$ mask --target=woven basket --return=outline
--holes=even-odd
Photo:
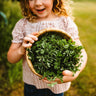
[[[39,35],[35,36],[38,37],[42,35],[47,32],[55,32],[60,34],[65,37],[63,38],[68,40],[71,39],[72,39],[73,42],[73,40],[70,35],[63,30],[54,28],[46,28],[46,29],[39,31]],[[32,64],[31,60],[28,59],[28,51],[26,51],[26,57],[27,63],[30,68],[32,72],[41,78],[42,76],[40,74],[36,73],[36,72]]]

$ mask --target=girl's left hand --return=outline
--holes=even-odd
[[[74,75],[74,73],[68,70],[66,70],[61,73],[64,75],[62,79],[64,83],[73,81],[74,80],[77,78],[80,72],[78,70]],[[56,83],[61,84],[63,82],[61,82],[59,78],[58,80],[58,78],[53,81],[49,81],[45,78],[44,80],[43,78],[43,81],[49,84],[51,83],[58,82]]]
[[[70,82],[76,79],[78,76],[80,72],[81,71],[77,71],[76,73],[71,72],[73,71],[66,70],[62,72],[63,76],[64,74],[63,79],[64,84],[66,82]]]

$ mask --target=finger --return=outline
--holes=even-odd
[[[25,48],[29,48],[33,45],[30,43],[26,44],[21,45]]]
[[[73,72],[69,71],[70,70],[66,70],[61,73],[65,76],[73,76]]]
[[[27,42],[34,43],[34,40],[33,39],[28,37],[24,37],[24,43],[29,43]]]
[[[36,35],[40,34],[38,32],[34,32],[30,34],[37,36]]]
[[[33,35],[32,35],[28,35],[26,36],[36,41],[39,39],[35,36]]]
[[[65,83],[66,82],[70,82],[76,79],[75,77],[65,76],[63,76],[63,82]]]
[[[53,80],[59,84],[61,84],[62,83],[60,79],[56,78],[57,79]]]
[[[43,79],[42,80],[48,84],[51,84],[53,82]]]

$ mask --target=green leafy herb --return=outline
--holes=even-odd
[[[28,49],[28,55],[30,60],[31,60],[35,70],[36,70],[36,72],[40,74],[44,77],[45,77],[49,80],[51,80],[49,81],[56,79],[54,78],[59,78],[62,82],[62,71],[67,70],[69,70],[75,73],[75,72],[79,70],[78,68],[81,64],[82,63],[79,63],[81,56],[82,58],[81,53],[81,51],[83,47],[81,46],[76,46],[74,41],[73,43],[71,39],[69,40],[64,39],[64,37],[63,37],[59,34],[52,32],[48,32],[50,33],[46,33],[40,36],[39,35],[38,41],[35,42],[31,48],[32,49]],[[54,85],[53,83],[52,87]],[[78,66],[77,65],[78,63]]]

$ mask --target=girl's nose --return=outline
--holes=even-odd
[[[36,0],[35,5],[38,6],[42,5],[42,0]]]

